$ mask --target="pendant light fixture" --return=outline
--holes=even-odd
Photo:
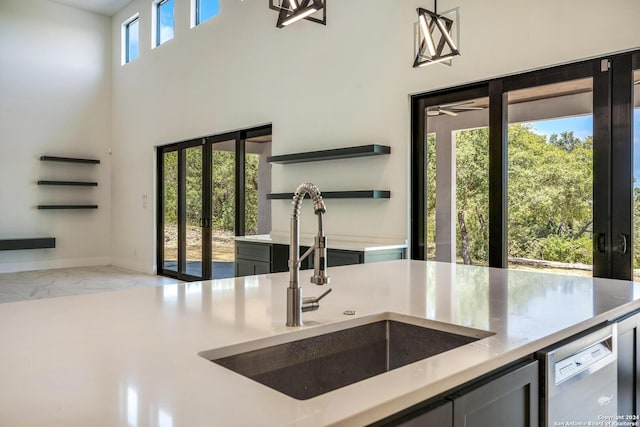
[[[283,28],[297,21],[304,19],[321,24],[326,25],[326,0],[270,0],[270,8],[279,11],[278,20],[276,26],[278,28]],[[321,11],[321,18],[315,17],[320,13]]]
[[[437,14],[437,0],[434,0],[434,12],[421,8],[417,8],[418,18],[417,51],[413,66],[415,68],[437,63],[443,63],[460,54],[456,43],[453,38],[454,20],[447,17]]]

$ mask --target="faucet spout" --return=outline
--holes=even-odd
[[[320,192],[313,183],[303,183],[297,189],[293,197],[293,210],[290,225],[290,253],[288,265],[290,274],[289,285],[287,292],[287,326],[302,326],[302,312],[319,309],[319,297],[310,304],[310,299],[303,299],[299,282],[299,271],[301,262],[314,251],[314,273],[311,278],[311,282],[318,285],[323,285],[329,282],[329,278],[326,273],[326,267],[327,251],[322,219],[326,211],[326,207]],[[318,218],[318,232],[314,240],[314,246],[300,257],[299,220],[299,215],[302,201],[307,194],[312,198],[314,211]],[[328,293],[327,291],[322,297]]]

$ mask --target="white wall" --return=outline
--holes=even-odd
[[[48,236],[56,237],[56,249],[0,251],[0,272],[88,265],[109,264],[111,251],[110,230],[111,181],[108,148],[111,138],[111,18],[81,11],[44,0],[0,0],[0,239]],[[68,188],[37,186],[36,182],[43,179],[83,179],[98,180],[98,188]],[[88,157],[100,159],[102,163],[96,166],[79,166],[41,162],[38,157],[45,155]],[[100,209],[93,211],[38,211],[35,205],[74,202],[98,204]]]
[[[391,200],[327,200],[326,230],[333,235],[374,236],[404,240],[408,235],[410,110],[409,94],[416,93],[639,47],[640,2],[636,0],[615,0],[604,3],[599,0],[494,0],[486,3],[470,0],[447,0],[439,2],[439,11],[459,7],[461,57],[455,59],[453,67],[438,65],[413,70],[413,28],[417,6],[432,8],[432,2],[385,0],[328,0],[328,26],[303,21],[285,29],[275,29],[277,13],[268,9],[266,1],[221,0],[221,15],[190,30],[188,1],[176,2],[176,39],[151,50],[151,0],[137,0],[113,17],[113,247],[114,263],[150,272],[154,263],[154,206],[141,207],[142,194],[154,195],[154,146],[195,137],[273,122],[273,154],[375,143],[391,145],[392,155],[376,158],[273,166],[273,192],[291,191],[302,181],[313,181],[321,190],[374,189],[391,190]],[[141,23],[141,57],[124,66],[120,66],[120,24],[139,11]],[[286,201],[273,201],[273,231],[287,232],[291,205]],[[311,232],[314,225],[311,208],[303,208],[302,231]]]

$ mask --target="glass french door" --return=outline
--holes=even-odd
[[[204,201],[206,171],[204,167],[207,145],[205,140],[198,140],[158,148],[159,197],[158,234],[158,273],[188,281],[201,280],[210,276],[211,267],[207,260],[207,251],[211,251],[205,243],[208,232]]]
[[[412,157],[411,256],[415,259],[430,259],[503,268],[533,269],[563,274],[640,280],[640,86],[640,50],[497,79],[464,87],[413,96],[412,101]]]
[[[177,278],[186,281],[229,278],[234,276],[235,248],[235,236],[250,234],[264,234],[270,232],[271,224],[270,206],[265,196],[270,189],[270,167],[265,159],[270,155],[271,125],[223,134],[158,147],[157,156],[158,186],[157,227],[157,270],[159,274]]]

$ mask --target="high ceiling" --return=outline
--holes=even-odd
[[[132,2],[132,0],[50,0],[52,1],[63,4],[80,9],[109,16],[113,16],[117,12],[125,6]]]

